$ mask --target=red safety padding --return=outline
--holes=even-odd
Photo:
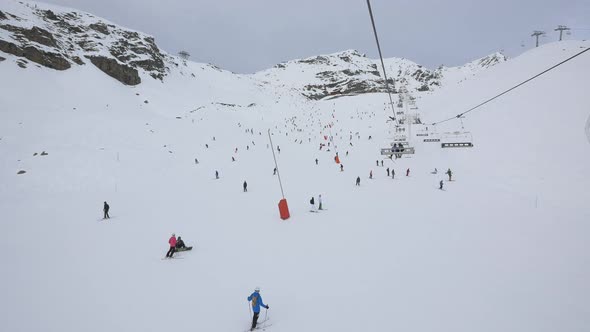
[[[286,199],[281,199],[278,205],[279,207],[280,215],[281,219],[285,220],[289,218],[290,216],[287,201]]]

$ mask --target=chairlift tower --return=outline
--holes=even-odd
[[[564,31],[567,31],[572,30],[568,27],[563,25],[558,25],[558,27],[553,31],[559,31],[559,41],[562,41],[562,36]]]
[[[535,37],[536,37],[536,47],[540,46],[539,45],[539,36],[542,36],[546,34],[544,31],[534,31],[532,35],[530,36]]]

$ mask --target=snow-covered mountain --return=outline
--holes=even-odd
[[[371,60],[353,51],[295,61],[252,75],[239,75],[204,64],[185,61],[148,46],[147,35],[137,32],[136,44],[152,49],[164,64],[162,72],[141,67],[135,60],[153,60],[149,54],[126,49],[129,59],[120,59],[109,51],[128,30],[78,11],[37,3],[0,0],[0,37],[14,52],[0,51],[0,250],[5,254],[0,275],[0,330],[17,332],[140,331],[247,331],[251,315],[246,298],[258,285],[269,308],[267,332],[331,331],[582,332],[590,325],[588,308],[590,270],[588,190],[590,186],[590,114],[586,81],[590,73],[590,51],[458,119],[437,125],[415,124],[407,133],[417,153],[394,161],[380,156],[380,149],[391,145],[393,130],[387,120],[391,112]],[[460,67],[429,71],[403,59],[386,59],[397,88],[408,86],[424,124],[452,117],[589,47],[589,42],[569,41],[544,45],[508,60],[497,54]],[[55,27],[47,11],[86,32],[72,32],[72,41],[96,37],[86,23],[104,22],[112,35],[94,39],[96,51],[68,45],[70,34]],[[130,86],[106,73],[86,57],[98,54],[136,71],[141,83]],[[439,143],[423,142],[424,134],[442,137],[458,133],[472,138],[474,148],[442,149]],[[195,248],[173,260],[162,260],[173,232]],[[33,27],[47,31],[57,46],[48,46],[21,36],[44,34]],[[284,191],[292,218],[280,221],[277,205]],[[310,197],[322,195],[324,211],[310,213]],[[47,61],[24,53],[31,46],[52,56]],[[269,137],[273,142],[283,187],[278,184]],[[102,220],[103,201],[109,202],[111,220]],[[58,70],[43,64],[69,62],[69,69]],[[334,78],[340,85],[322,88]],[[452,168],[453,182],[443,173]],[[426,82],[429,92],[416,91]]]
[[[38,3],[9,0],[0,10],[0,51],[16,56],[15,63],[23,68],[35,64],[58,70],[66,70],[74,66],[94,65],[108,75],[127,85],[136,85],[142,83],[142,76],[148,76],[162,81],[172,70],[188,66],[186,62],[159,49],[153,37],[140,32],[131,30],[90,14],[72,9]],[[251,75],[262,85],[270,84],[276,90],[286,86],[290,93],[297,91],[311,100],[385,91],[381,70],[377,60],[368,58],[354,49],[343,52],[281,63],[270,69]],[[410,91],[430,91],[445,82],[451,83],[474,75],[482,70],[506,60],[503,55],[497,53],[456,68],[441,67],[433,71],[406,59],[392,58],[384,60],[393,88],[403,85]],[[198,75],[197,71],[184,68],[184,73],[193,77]],[[209,65],[213,69],[222,71],[216,67]]]
[[[343,52],[290,61],[276,65],[274,68],[257,73],[255,76],[261,80],[293,88],[312,100],[316,100],[367,93],[386,92],[383,80],[381,67],[378,60],[370,59],[355,50],[348,50]],[[400,58],[389,58],[384,60],[389,79],[394,91],[396,87],[404,86],[411,92],[418,92],[430,91],[440,86],[444,82],[451,84],[475,75],[482,70],[507,60],[501,53],[496,53],[459,67],[440,67],[433,71],[406,59]]]

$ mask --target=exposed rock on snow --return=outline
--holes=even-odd
[[[73,65],[84,65],[83,57],[90,59],[91,63],[110,76],[127,85],[135,85],[141,82],[138,70],[142,70],[153,78],[162,80],[166,76],[169,64],[174,64],[174,58],[160,51],[153,37],[123,28],[89,14],[69,9],[51,6],[52,9],[41,9],[42,4],[19,2],[14,1],[0,13],[0,51],[24,58],[49,68],[59,70],[69,69]]]
[[[95,66],[108,75],[127,85],[136,85],[142,82],[136,69],[120,63],[114,59],[109,58],[101,56],[86,56]]]

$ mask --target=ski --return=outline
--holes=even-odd
[[[258,326],[253,330],[250,328],[243,332],[256,331],[264,331],[271,326],[272,326],[272,323],[268,323],[270,324],[267,324],[263,326]]]

